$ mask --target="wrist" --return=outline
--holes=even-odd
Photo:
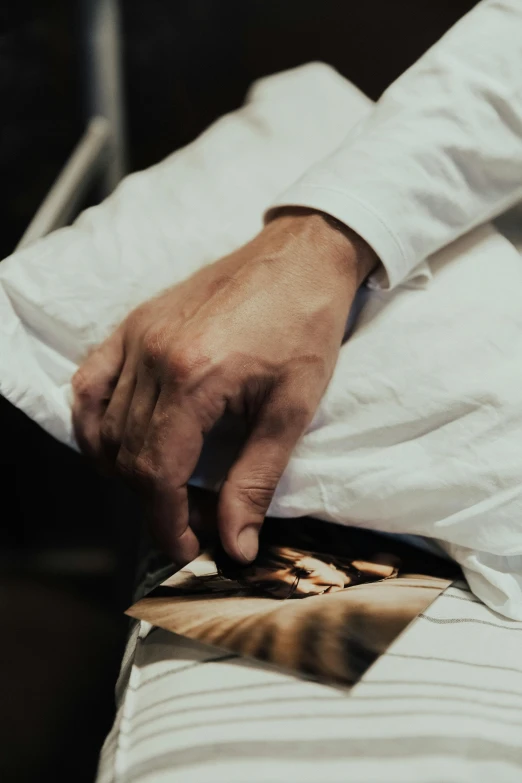
[[[341,263],[343,272],[354,278],[357,288],[363,283],[379,262],[378,256],[366,241],[359,235],[340,221],[330,215],[314,209],[302,207],[281,207],[269,212],[266,224],[267,229],[271,224],[276,224],[282,229],[284,233],[288,232],[293,237],[300,234],[318,250],[321,256],[327,255],[334,260]]]

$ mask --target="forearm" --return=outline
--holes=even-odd
[[[384,265],[390,287],[402,282],[421,261],[475,226],[490,219],[522,198],[522,3],[518,0],[486,0],[451,30],[447,35],[386,91],[369,118],[358,125],[338,151],[308,171],[303,178],[279,198],[274,205],[297,204],[326,212],[348,225],[368,242]]]

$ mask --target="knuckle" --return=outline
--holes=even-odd
[[[86,368],[82,366],[76,371],[71,380],[72,388],[77,398],[88,400],[92,399],[95,395],[95,391],[96,385],[94,379],[91,374]]]
[[[189,347],[181,347],[169,354],[167,362],[167,370],[170,375],[180,380],[186,380],[192,377],[197,370],[208,362],[203,351],[199,346],[195,344]]]
[[[156,328],[148,330],[143,339],[143,358],[145,366],[151,369],[156,367],[161,362],[165,352],[166,335],[163,329]]]
[[[146,487],[156,485],[162,483],[162,477],[160,472],[158,469],[145,454],[139,454],[134,460],[132,471],[132,475],[135,482]]]
[[[242,487],[238,487],[238,496],[241,502],[245,505],[256,509],[264,513],[270,504],[273,493],[274,490],[261,487],[251,486],[246,486]]]
[[[246,505],[261,511],[264,513],[270,504],[273,495],[279,480],[279,475],[271,471],[265,471],[256,476],[252,475],[245,479],[240,480],[237,484],[236,489],[239,499]]]
[[[116,458],[115,465],[117,473],[124,479],[134,486],[145,490],[158,484],[160,476],[157,470],[146,456],[134,453],[122,445],[119,450]]]

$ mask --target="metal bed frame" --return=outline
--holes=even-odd
[[[119,0],[80,0],[82,16],[82,34],[84,41],[87,115],[88,119],[85,131],[17,245],[17,250],[25,247],[51,231],[67,224],[76,213],[87,190],[97,177],[101,181],[102,195],[108,195],[120,181],[125,171],[125,139],[122,82]]]
[[[80,0],[86,92],[86,127],[84,132],[17,245],[16,250],[22,249],[54,230],[68,224],[81,208],[82,201],[92,183],[99,182],[101,198],[108,195],[116,186],[125,173],[125,140],[123,107],[119,4],[118,0]],[[113,566],[110,554],[104,548],[84,548],[80,551],[73,548],[64,549],[46,548],[31,558],[39,568],[52,573],[72,573],[92,576],[110,571]],[[10,563],[14,553],[9,553]]]

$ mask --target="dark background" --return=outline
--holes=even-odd
[[[56,443],[0,397],[0,547],[0,603],[2,630],[0,655],[0,776],[3,781],[63,780],[92,781],[99,745],[112,717],[112,688],[126,628],[121,612],[130,599],[140,519],[135,503],[124,489],[96,475],[83,459]],[[467,0],[208,0],[126,0],[121,5],[129,170],[146,167],[194,138],[219,115],[240,105],[249,85],[255,78],[312,60],[327,61],[374,99],[476,2]],[[0,220],[0,259],[11,252],[83,130],[85,119],[83,95],[81,17],[75,0],[0,0],[0,177],[4,196]]]

